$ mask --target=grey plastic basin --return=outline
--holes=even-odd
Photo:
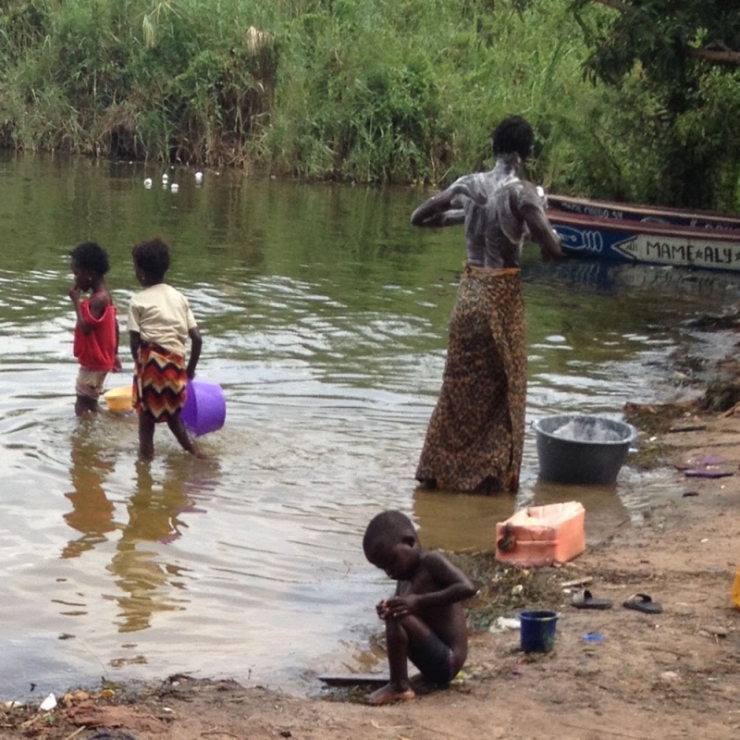
[[[598,416],[566,414],[542,418],[534,423],[541,478],[554,482],[585,485],[606,485],[615,483],[618,473],[625,461],[631,445],[637,437],[636,429],[632,425]]]

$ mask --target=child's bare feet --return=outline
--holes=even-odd
[[[369,695],[368,700],[370,704],[378,706],[397,702],[413,700],[416,696],[414,690],[410,688],[400,691],[394,690],[390,683],[375,691]]]

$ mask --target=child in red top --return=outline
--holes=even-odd
[[[79,244],[71,253],[71,268],[76,282],[68,294],[75,308],[77,319],[74,334],[74,354],[80,365],[76,386],[76,400],[75,409],[77,416],[86,416],[99,410],[98,402],[107,373],[122,369],[118,354],[119,331],[116,316],[116,309],[105,283],[104,276],[109,270],[108,254],[95,241]],[[81,292],[92,291],[89,299],[80,300]]]

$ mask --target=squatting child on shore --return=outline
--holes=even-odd
[[[369,562],[386,572],[389,577],[397,581],[395,595],[375,606],[378,616],[385,621],[390,677],[389,684],[370,694],[370,703],[378,705],[414,699],[415,693],[409,684],[407,659],[411,661],[429,682],[448,685],[461,669],[467,657],[468,639],[466,620],[462,602],[476,594],[476,589],[466,575],[439,552],[425,550],[421,547],[413,524],[402,512],[390,510],[380,513],[371,520],[364,535],[363,550]]]

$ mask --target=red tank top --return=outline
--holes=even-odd
[[[117,313],[116,308],[111,302],[107,305],[102,315],[97,319],[90,314],[89,298],[80,303],[81,314],[85,322],[92,326],[92,331],[85,335],[77,324],[74,333],[74,356],[78,359],[80,366],[88,370],[107,372],[113,369],[117,352],[116,319]]]

